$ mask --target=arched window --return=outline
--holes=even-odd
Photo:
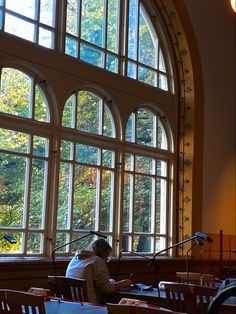
[[[50,159],[49,157],[50,147],[50,137],[29,126],[16,123],[9,128],[9,122],[0,127],[0,189],[1,193],[0,200],[0,223],[1,235],[5,232],[10,233],[18,240],[14,247],[6,244],[2,249],[3,252],[12,254],[23,255],[28,255],[32,254],[41,255],[45,254],[46,228],[46,209]],[[4,113],[10,117],[18,116],[26,122],[27,117],[36,120],[38,127],[42,122],[48,122],[50,119],[46,98],[40,86],[33,78],[21,71],[14,68],[1,68],[0,110],[0,114]]]
[[[62,137],[67,137],[61,139],[58,197],[57,226],[57,244],[60,245],[73,239],[79,236],[80,232],[85,232],[91,230],[103,232],[112,236],[113,232],[113,222],[115,202],[114,201],[116,157],[116,151],[102,141],[102,137],[114,138],[116,133],[114,118],[108,106],[101,97],[93,92],[85,90],[81,90],[71,95],[66,102],[63,112],[62,125],[68,129],[74,129],[75,133],[73,137],[65,128]],[[91,137],[95,135],[101,135],[100,139]],[[84,136],[84,133],[89,134],[89,139]],[[69,247],[61,249],[64,253]]]
[[[167,134],[167,125],[161,119],[159,115],[145,108],[137,108],[129,117],[126,127],[126,148],[124,158],[124,191],[123,214],[123,247],[127,250],[149,253],[163,249],[166,245],[167,226],[168,216],[171,206],[168,197],[169,192],[171,188],[171,177],[170,168],[173,163],[173,157],[170,151],[170,141]],[[127,144],[130,142],[138,145],[138,149]],[[165,154],[161,154],[160,150],[165,150]],[[156,148],[155,153],[152,152],[152,148]]]
[[[0,29],[6,32],[24,39],[38,44],[47,48],[54,49],[55,29],[55,17],[56,7],[55,9],[56,1],[54,0],[42,0],[38,1],[32,0],[26,0],[22,1],[16,0],[0,0]]]
[[[116,135],[114,123],[113,118],[111,112],[109,108],[105,102],[105,100],[91,92],[83,90],[73,94],[66,102],[63,112],[62,126],[75,129],[84,132],[111,137],[115,137]]]
[[[9,113],[7,114],[16,115],[23,118],[30,118],[39,121],[45,122],[49,122],[49,113],[47,101],[45,96],[39,84],[37,84],[36,80],[23,72],[13,68],[1,68],[0,76],[1,80],[0,107],[0,112]]]

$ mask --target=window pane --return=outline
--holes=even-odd
[[[1,9],[0,10],[0,30],[4,29],[3,28],[3,13]]]
[[[36,15],[35,0],[26,0],[22,1],[16,0],[6,0],[6,8],[13,11],[30,18],[34,20]]]
[[[83,91],[82,91],[78,93],[78,97],[77,118],[77,129],[87,132],[97,134],[99,134],[99,122],[100,102],[100,98],[94,94],[89,92]]]
[[[64,107],[62,120],[62,124],[64,127],[68,127],[73,128],[75,127],[75,113],[74,115],[76,103],[76,97],[74,93],[66,102]]]
[[[167,162],[159,160],[157,162],[157,175],[162,176],[167,176]]]
[[[47,178],[47,163],[41,160],[36,160],[36,159],[32,161],[32,167],[31,188],[30,199],[29,222],[29,227],[32,228],[37,229],[44,228],[44,218],[46,194]]]
[[[96,148],[96,147],[80,144],[76,144],[76,161],[88,164],[100,165],[100,149]]]
[[[53,49],[54,47],[54,33],[41,27],[39,29],[39,45],[43,46],[47,48]]]
[[[73,143],[68,141],[62,140],[61,143],[60,151],[61,155],[61,159],[70,160],[74,159],[73,158],[73,151],[74,145]]]
[[[18,18],[8,14],[5,14],[5,31],[9,33],[27,40],[32,41],[30,42],[35,42],[35,28],[34,24],[31,23]],[[27,31],[27,32],[25,31],[26,29]]]
[[[130,154],[127,154],[126,152],[125,157],[125,170],[128,170],[133,171],[134,169],[134,156]]]
[[[42,248],[43,250],[43,240],[44,238],[42,233],[39,233],[29,232],[28,236],[27,249],[27,253],[32,254],[38,254],[43,253]]]
[[[69,234],[67,233],[61,232],[57,232],[56,237],[56,242],[55,247],[60,246],[70,241],[71,240]],[[58,250],[57,251],[57,252],[62,253],[68,252],[69,250],[69,245],[67,245],[63,247]]]
[[[21,233],[13,232],[9,233],[17,240],[17,243],[12,244],[5,240],[2,240],[1,243],[0,250],[0,254],[4,254],[5,253],[10,254],[17,253],[21,252],[21,250],[22,234]],[[4,232],[0,232],[0,238],[3,238],[5,231]],[[0,219],[1,221],[1,217]]]
[[[166,240],[164,237],[157,237],[156,240],[156,245],[155,252],[157,252],[161,250],[162,250],[167,247]]]
[[[107,49],[113,52],[114,52],[118,53],[118,49],[119,29],[119,0],[109,0],[108,3],[108,12],[107,39]]]
[[[133,175],[127,174],[125,172],[124,179],[124,192],[123,211],[123,230],[124,232],[128,232],[130,231],[131,221],[131,215],[133,208]]]
[[[80,51],[80,58],[81,60],[99,67],[103,67],[104,61],[104,52],[89,45],[82,43],[81,42]]]
[[[17,227],[23,227],[23,214],[25,206],[25,197],[24,193],[25,189],[26,173],[26,167],[27,159],[25,158],[3,153],[0,153],[0,180],[1,184],[0,205],[0,226]]]
[[[78,41],[68,36],[66,36],[65,51],[65,53],[71,56],[76,58],[77,56],[78,58]]]
[[[150,111],[142,109],[139,109],[137,112],[137,141],[136,141],[138,144],[150,146],[154,146],[154,115]]]
[[[42,23],[53,27],[55,24],[55,0],[40,0],[40,22]]]
[[[90,243],[94,241],[95,239],[93,235],[91,235],[89,236],[84,238],[79,241],[77,241],[71,244],[71,251],[75,253],[76,251],[80,250],[84,250],[88,247]],[[72,239],[75,239],[84,235],[86,233],[83,233],[73,232]]]
[[[158,148],[159,148],[167,150],[168,148],[167,136],[164,128],[162,123],[161,122],[159,118],[158,120],[158,140],[157,138],[158,144],[157,142]]]
[[[140,11],[139,40],[139,61],[144,64],[154,68],[157,68],[157,52],[156,48],[154,44],[154,40],[158,41],[155,37],[154,32],[151,32],[151,22],[147,21],[143,10]]]
[[[126,127],[126,131],[125,140],[131,142],[135,142],[135,114],[133,113],[129,116],[128,121]]]
[[[134,231],[137,232],[151,232],[152,210],[152,194],[153,189],[152,182],[152,178],[143,176],[141,175],[136,175],[135,178],[135,194],[134,199],[135,197],[134,210]]]
[[[40,137],[38,136],[34,136],[33,139],[33,154],[37,156],[39,156],[48,157],[48,148],[49,142],[47,138]]]
[[[138,235],[140,236],[134,236],[133,241],[133,251],[136,252],[152,252],[152,240],[150,236]]]
[[[167,187],[166,180],[162,179],[157,179],[157,185],[156,190],[157,188],[156,197],[157,214],[156,217],[156,229],[158,233],[162,233],[165,234],[166,232],[166,204],[167,198],[166,200],[167,192]]]
[[[101,47],[104,47],[104,33],[105,29],[104,20],[105,9],[104,7],[105,1],[101,0],[92,1],[90,0],[83,0],[82,2],[81,27],[81,38],[89,42]],[[85,61],[87,60],[82,59]]]
[[[164,90],[168,91],[168,85],[167,76],[162,74],[159,74],[159,87]]]
[[[106,57],[106,69],[111,72],[116,73],[118,73],[118,58],[115,56],[111,54],[107,54]]]
[[[142,82],[153,86],[157,86],[157,73],[154,71],[144,67],[140,66],[138,68],[138,80]]]
[[[110,171],[102,171],[102,180],[101,185],[102,183],[101,190],[101,211],[100,230],[103,231],[112,231],[112,222],[113,202],[114,197],[112,188],[113,186],[113,182],[114,178],[113,177],[113,173]]]
[[[78,36],[79,32],[79,10],[78,5],[79,1],[77,0],[69,0],[71,1],[67,1],[67,11],[66,28],[66,32],[76,36]]]
[[[104,104],[104,110],[103,127],[103,135],[106,136],[111,137],[115,137],[113,118],[111,113],[110,110],[107,105]]]
[[[137,77],[137,65],[135,63],[129,62],[128,61],[127,70],[127,76],[133,79],[136,79]]]
[[[75,166],[75,175],[76,179],[74,183],[74,200],[73,215],[72,219],[73,223],[73,228],[81,230],[94,230],[95,226],[96,201],[97,189],[97,170],[91,167],[83,166]]]
[[[60,165],[59,181],[58,202],[57,223],[57,228],[60,229],[65,229],[69,228],[70,218],[70,213],[71,191],[71,186],[72,168],[70,164],[61,162]]]
[[[49,122],[50,120],[48,106],[46,98],[40,87],[36,86],[35,89],[35,112],[34,116],[35,120],[45,122]]]
[[[163,72],[166,72],[166,68],[164,59],[163,54],[160,48],[159,51],[159,70]]]
[[[154,172],[154,159],[142,156],[138,156],[137,154],[136,158],[136,162],[135,167],[136,172],[146,173],[149,174],[153,174]]]
[[[31,79],[27,75],[22,72],[15,69],[7,68],[3,68],[1,74],[1,79],[0,102],[0,110],[7,113],[16,115],[24,117],[29,117],[30,113],[31,99]]]
[[[136,0],[130,0],[129,3],[129,15],[128,34],[128,57],[134,60],[137,60],[137,19],[138,5],[138,1]]]
[[[102,154],[103,166],[111,168],[114,168],[114,152],[109,150],[102,150]]]
[[[28,147],[30,138],[27,134],[15,131],[0,128],[0,149],[2,149],[14,152],[18,152],[27,153],[28,151]]]

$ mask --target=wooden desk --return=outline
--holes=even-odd
[[[106,306],[92,305],[94,304],[87,303],[83,303],[83,304],[75,302],[61,301],[56,300],[52,300],[50,301],[45,301],[45,304],[46,314],[76,314],[81,313],[81,314],[85,313],[86,314],[90,313],[99,314],[108,314]]]

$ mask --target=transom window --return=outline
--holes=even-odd
[[[51,49],[64,53],[72,57],[114,73],[124,76],[161,89],[167,91],[170,89],[169,75],[170,69],[167,68],[167,57],[163,53],[164,44],[157,32],[160,23],[155,27],[141,0],[127,0],[123,1],[117,0],[83,0],[79,1],[75,0],[57,2],[56,0],[0,0],[0,29],[5,32],[14,35],[45,47]]]
[[[114,122],[111,112],[104,99],[89,91],[83,90],[73,94],[66,102],[63,113],[62,124],[65,127],[72,128],[80,131],[89,133],[93,134],[102,135],[109,137],[116,137]]]
[[[55,29],[55,24],[56,0],[26,0],[22,1],[16,0],[0,0],[0,29],[6,32],[38,44],[47,48],[54,49]]]
[[[131,142],[151,147],[154,147],[166,150],[170,148],[167,140],[167,135],[165,130],[166,128],[162,122],[160,116],[155,115],[150,111],[143,108],[139,108],[132,113],[129,117],[126,128],[126,134],[125,138],[127,142]]]

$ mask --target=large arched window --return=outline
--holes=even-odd
[[[168,50],[163,48],[163,37],[159,35],[150,7],[143,6],[149,1],[129,0],[62,1],[64,5],[57,8],[57,17],[54,12],[58,1],[42,0],[21,2],[14,6],[8,0],[0,1],[1,25],[0,41],[7,38],[14,48],[20,44],[25,55],[15,49],[14,54],[9,56],[1,49],[0,106],[0,238],[5,233],[11,233],[18,240],[16,245],[11,247],[5,243],[0,249],[1,254],[50,256],[54,248],[83,235],[92,230],[107,235],[116,255],[122,248],[150,255],[168,245],[175,231],[171,219],[176,213],[175,192],[177,160],[179,97],[170,91],[169,66],[166,55]],[[33,24],[34,32],[33,38],[39,38],[40,27],[45,27],[56,34],[55,51],[36,46],[39,40],[22,41],[6,34],[8,14]],[[77,244],[60,248],[56,254],[71,255],[77,249]],[[46,23],[47,13],[54,18],[51,26]],[[89,237],[79,243],[82,248],[90,241]],[[33,10],[35,18],[26,15]],[[19,33],[10,32],[13,36]],[[96,63],[100,57],[101,63]]]
[[[47,190],[49,185],[50,141],[50,137],[38,131],[26,123],[28,117],[37,122],[37,126],[50,120],[49,112],[46,98],[39,84],[29,75],[17,69],[8,67],[10,68],[1,68],[0,113],[10,117],[19,116],[20,120],[24,119],[24,127],[14,124],[9,129],[9,122],[0,127],[0,221],[1,237],[5,232],[10,233],[17,239],[17,243],[13,246],[6,244],[0,251],[7,253],[21,255],[28,255],[32,254],[41,255],[45,255],[45,244],[47,232],[46,227]]]

